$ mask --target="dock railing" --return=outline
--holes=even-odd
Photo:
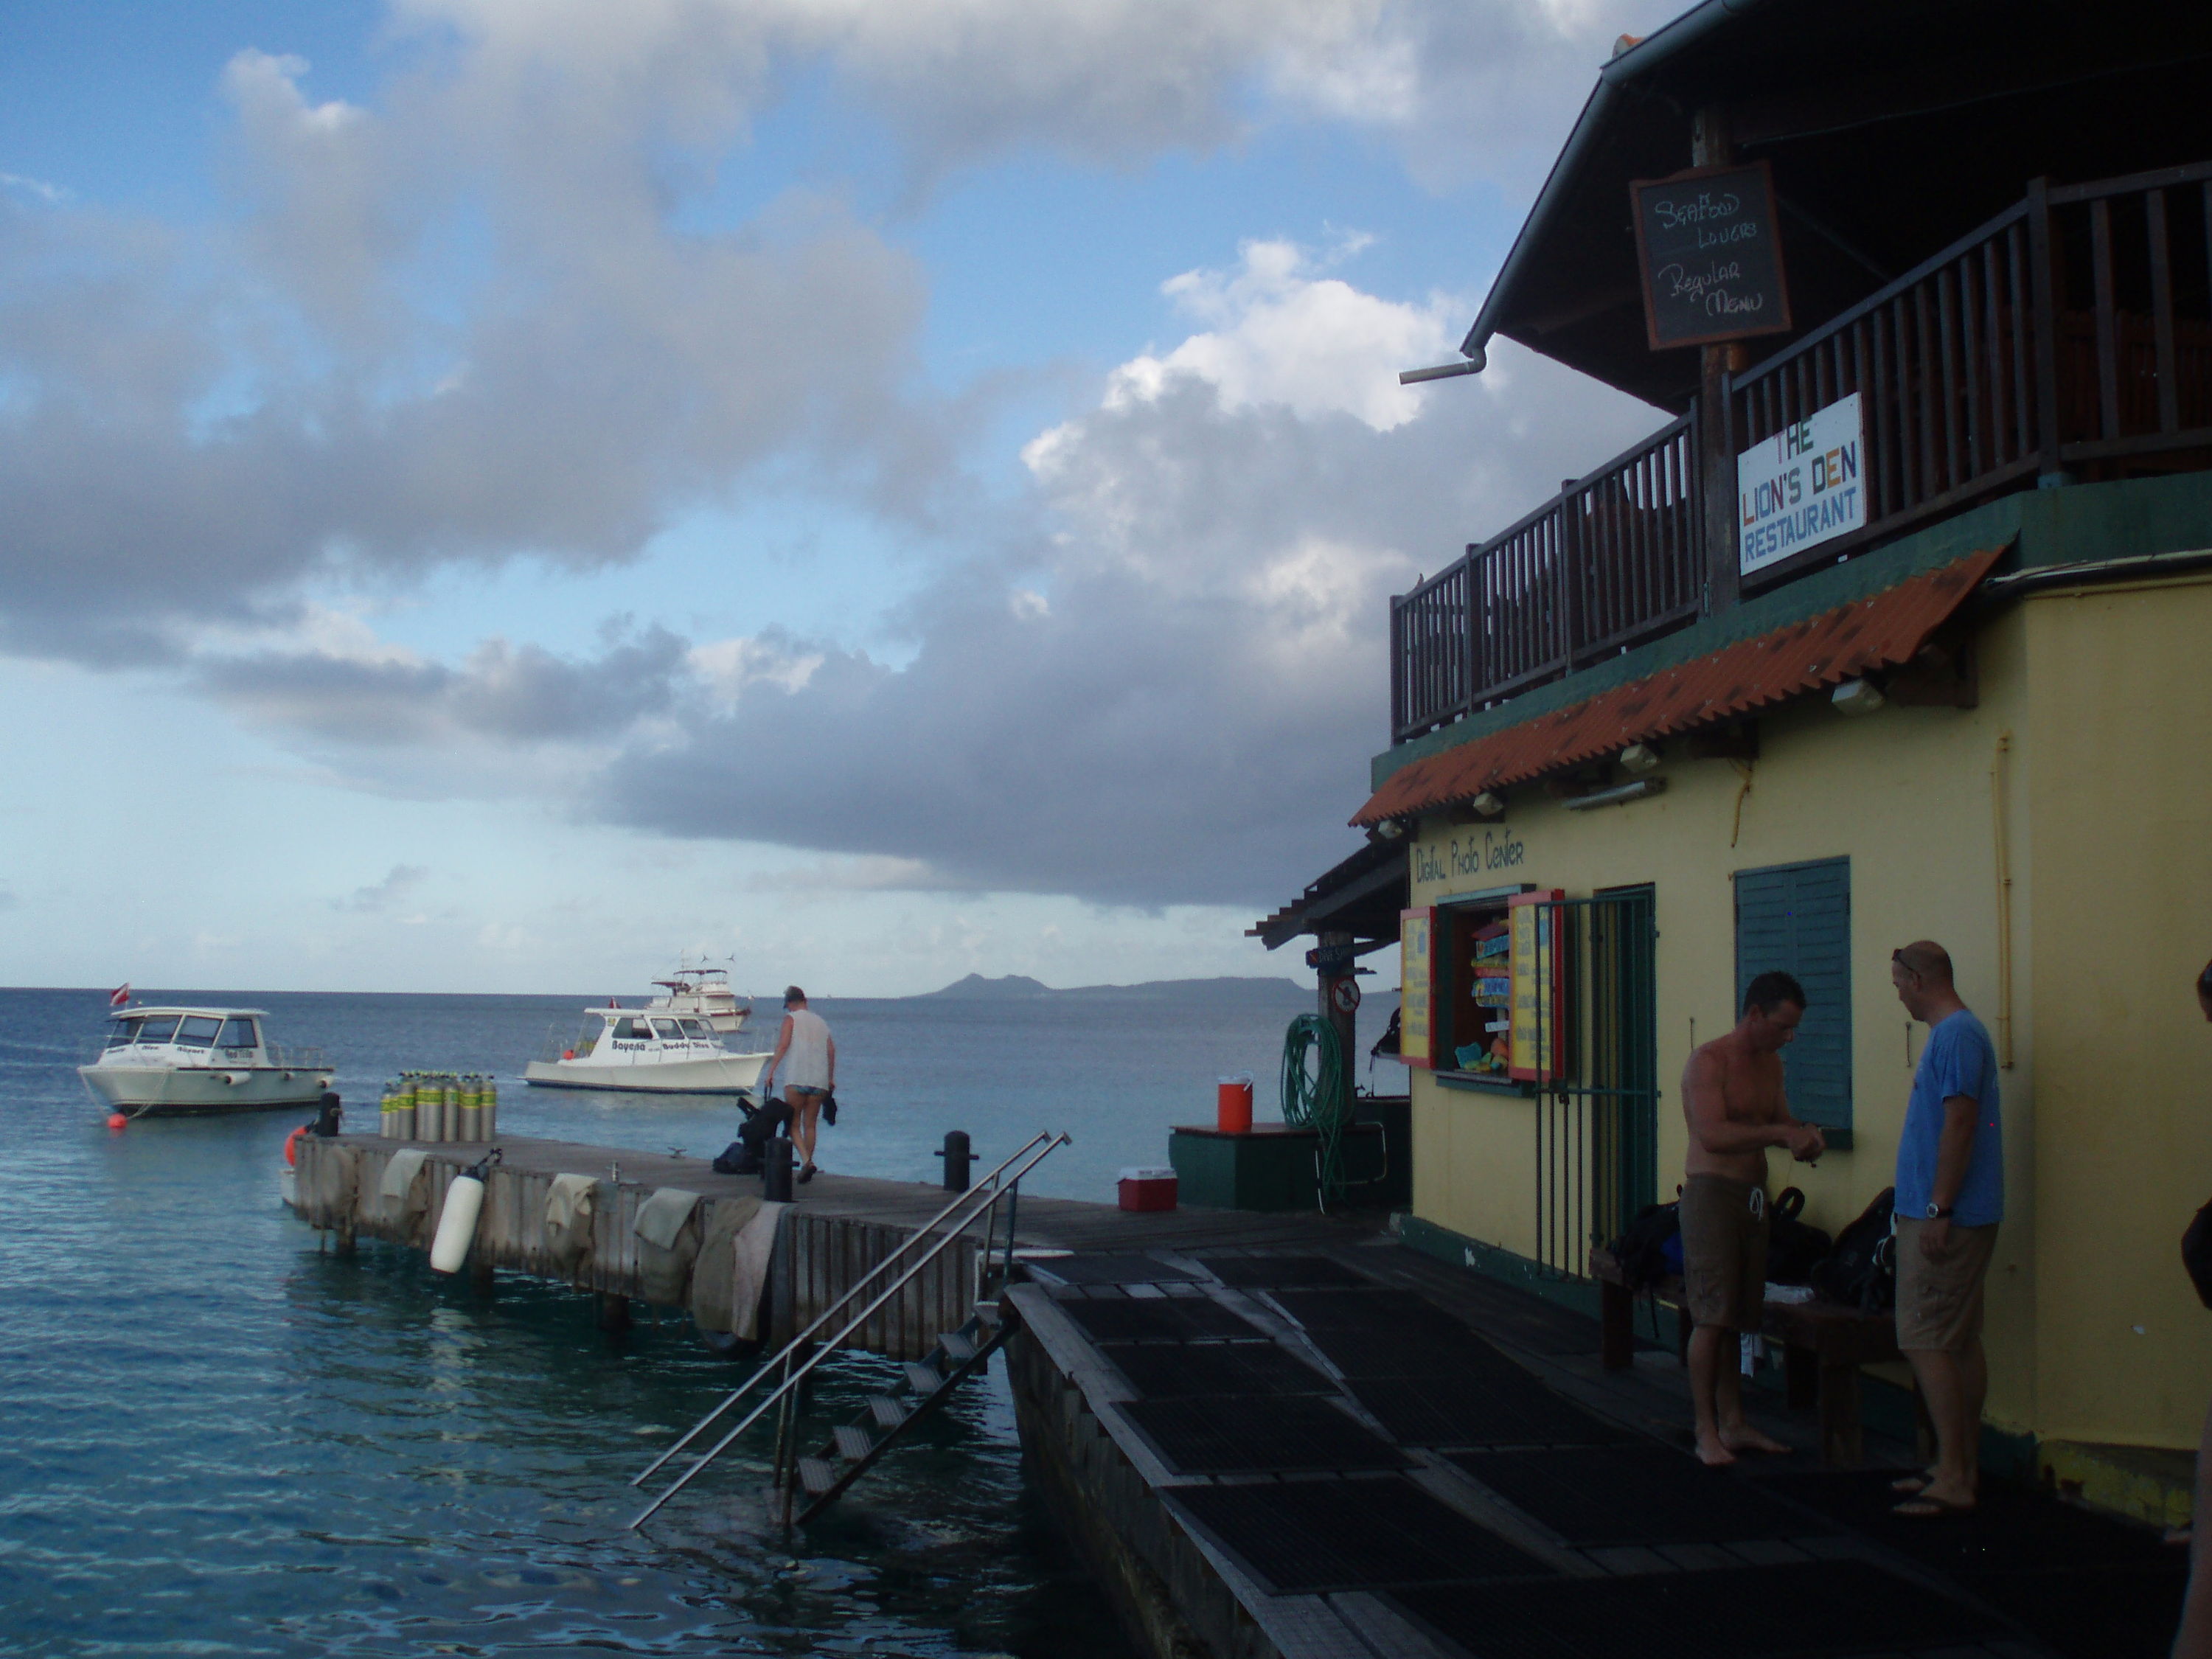
[[[1775,433],[1855,392],[1862,398],[1867,524],[1743,579],[1747,591],[1764,591],[2004,493],[2063,482],[2212,468],[2212,161],[2150,173],[2062,187],[2032,182],[2023,199],[1763,362],[1725,377],[1723,408],[1686,413],[1391,603],[1392,741],[1401,742],[1696,619],[1706,605],[1705,572],[1736,562],[1734,529],[1724,549],[1709,549],[1701,478]]]
[[[641,1486],[772,1375],[781,1375],[777,1383],[627,1525],[634,1529],[654,1514],[771,1409],[791,1401],[803,1381],[842,1341],[860,1329],[927,1266],[981,1220],[988,1229],[981,1268],[987,1270],[998,1204],[1007,1200],[1004,1272],[1012,1273],[1015,1209],[1020,1180],[1060,1146],[1073,1143],[1070,1134],[1042,1133],[1033,1137],[975,1185],[956,1196],[773,1356],[631,1480]],[[822,1334],[906,1255],[936,1234],[934,1241],[832,1334]]]

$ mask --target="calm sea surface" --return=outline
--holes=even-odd
[[[0,1653],[23,1654],[822,1653],[1119,1659],[1107,1607],[1026,1492],[1000,1368],[871,1474],[822,1523],[788,1536],[765,1518],[766,1439],[734,1451],[639,1534],[623,1529],[637,1503],[628,1478],[745,1373],[710,1356],[674,1316],[613,1338],[596,1330],[589,1298],[502,1273],[490,1294],[436,1278],[416,1257],[367,1244],[350,1260],[329,1252],[276,1200],[282,1139],[305,1113],[104,1126],[71,1069],[93,1054],[105,1008],[100,993],[0,990],[0,1121],[9,1176],[0,1188]],[[1039,1190],[1109,1201],[1119,1167],[1164,1162],[1167,1125],[1210,1118],[1217,1073],[1253,1070],[1268,1111],[1289,999],[1278,1009],[1070,1002],[822,1001],[840,1044],[841,1125],[825,1132],[818,1159],[830,1170],[933,1182],[944,1131],[965,1128],[990,1164],[1039,1128],[1069,1128],[1076,1139],[1038,1171]],[[514,1079],[552,1025],[568,1027],[585,999],[198,993],[143,993],[141,997],[267,1007],[275,1039],[326,1048],[356,1127],[374,1124],[377,1084],[400,1068],[495,1072],[503,1131],[711,1157],[735,1132],[732,1106],[527,1090]],[[849,1413],[889,1369],[859,1355],[825,1366],[817,1426]]]

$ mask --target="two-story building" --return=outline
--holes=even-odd
[[[1838,1229],[1887,1186],[1921,1043],[1890,988],[1891,950],[1923,936],[1942,942],[2002,1051],[2008,1212],[1990,1285],[1990,1427],[2063,1469],[2069,1446],[2190,1447],[2212,1390],[2212,1322],[2179,1267],[2179,1237],[2212,1189],[2212,1038],[2191,988],[2212,945],[2212,12],[2175,5],[1705,1],[1609,61],[1466,340],[1467,373],[1501,334],[1658,406],[1659,428],[1393,603],[1390,736],[1354,823],[1405,848],[1411,893],[1401,939],[1414,1152],[1409,1240],[1485,1270],[1568,1281],[1641,1205],[1674,1194],[1686,1150],[1678,1082],[1691,1047],[1728,1029],[1748,978],[1776,967],[1796,973],[1813,999],[1786,1064],[1792,1109],[1828,1129],[1829,1156],[1785,1175],[1808,1193],[1808,1219]]]

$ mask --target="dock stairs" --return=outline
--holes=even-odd
[[[1001,1285],[1012,1274],[1016,1207],[1020,1179],[1072,1137],[1039,1133],[971,1188],[959,1193],[635,1477],[631,1485],[642,1486],[771,1377],[776,1381],[628,1524],[640,1527],[772,1409],[778,1413],[775,1468],[787,1523],[802,1492],[808,1502],[795,1521],[803,1524],[834,1502],[893,1446],[908,1428],[935,1411],[1012,1334],[996,1304],[983,1297],[992,1266],[1001,1200],[1006,1208]],[[830,1437],[812,1455],[799,1455],[797,1414],[805,1382],[820,1363],[980,1221],[985,1228],[970,1316],[956,1330],[943,1332],[925,1359],[903,1365],[901,1389],[872,1396],[855,1420],[834,1426]]]
[[[795,1520],[802,1525],[829,1506],[888,1451],[904,1431],[945,1404],[962,1382],[984,1368],[989,1355],[1006,1341],[1012,1328],[995,1303],[978,1301],[969,1320],[957,1330],[941,1333],[930,1356],[902,1366],[902,1391],[872,1395],[859,1417],[832,1428],[830,1439],[811,1455],[796,1459],[795,1480],[810,1501]]]

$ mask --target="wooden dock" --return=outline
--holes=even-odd
[[[630,1148],[503,1136],[470,1258],[474,1272],[519,1272],[611,1297],[688,1309],[705,1331],[781,1343],[806,1325],[930,1221],[952,1196],[939,1186],[820,1173],[786,1206],[763,1206],[760,1177],[717,1175],[707,1161]],[[428,1252],[453,1180],[489,1152],[488,1145],[396,1141],[368,1135],[299,1139],[296,1212],[347,1246],[361,1237]],[[1374,1236],[1373,1224],[1306,1216],[1192,1209],[1135,1213],[1109,1205],[1024,1194],[1016,1206],[1016,1249],[1086,1251],[1312,1249]],[[927,1267],[904,1291],[844,1344],[903,1361],[925,1357],[942,1331],[960,1327],[984,1284],[980,1224]],[[774,1235],[757,1321],[736,1302],[727,1258],[737,1237],[765,1211]],[[658,1250],[638,1233],[641,1214],[662,1189],[696,1194],[700,1201],[672,1250]],[[587,1177],[592,1186],[588,1241],[549,1236],[548,1211],[556,1179]],[[394,1156],[410,1150],[423,1155],[420,1177],[397,1203],[385,1194],[385,1176]],[[994,1231],[1000,1249],[1006,1239],[1003,1212]]]

